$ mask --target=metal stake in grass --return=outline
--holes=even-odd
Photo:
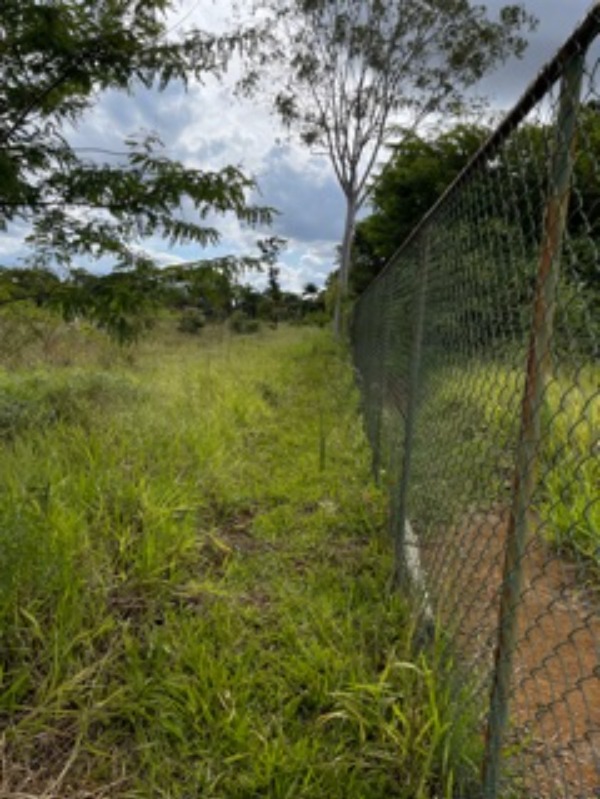
[[[422,352],[427,286],[429,251],[429,232],[427,227],[423,232],[420,254],[416,278],[417,282],[417,301],[414,320],[414,328],[410,366],[410,378],[405,426],[404,453],[399,494],[398,510],[396,518],[392,520],[395,550],[395,584],[400,585],[406,575],[411,578],[410,565],[414,560],[406,557],[406,538],[408,519],[408,496],[415,425],[418,403],[418,392],[421,370]],[[421,575],[418,574],[416,582],[421,583]]]

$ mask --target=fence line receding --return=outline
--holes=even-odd
[[[352,340],[376,476],[389,489],[398,581],[433,614],[457,677],[456,725],[470,725],[481,740],[481,796],[592,799],[600,794],[600,397],[600,6],[597,2],[581,25],[354,306]]]

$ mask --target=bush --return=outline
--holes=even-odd
[[[303,318],[302,323],[306,325],[317,326],[322,328],[325,327],[332,322],[332,318],[330,314],[323,310],[314,310],[306,314]]]
[[[234,311],[229,320],[229,326],[232,332],[239,334],[250,334],[258,332],[260,328],[260,324],[259,321],[248,316],[241,310]]]
[[[122,401],[129,401],[137,395],[137,389],[128,379],[109,373],[85,373],[64,377],[42,373],[34,373],[24,376],[0,379],[0,441],[11,441],[29,429],[46,429],[49,425],[62,423],[86,425],[92,412],[97,409],[114,408]]]
[[[206,318],[204,314],[200,309],[194,308],[188,308],[183,311],[178,322],[177,329],[181,332],[194,335],[198,335],[206,323]]]

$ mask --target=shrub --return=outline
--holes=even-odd
[[[194,308],[186,308],[181,315],[178,322],[177,329],[181,332],[188,334],[196,335],[200,333],[206,323],[206,318],[204,314],[200,309]]]
[[[0,379],[0,442],[12,440],[29,429],[44,429],[50,425],[63,423],[86,425],[92,409],[115,408],[120,402],[129,401],[137,395],[137,389],[129,379],[109,373],[84,373],[67,376],[53,375],[42,372],[22,376]]]
[[[260,324],[259,321],[248,316],[241,310],[234,311],[229,320],[229,326],[232,332],[239,334],[250,334],[258,332],[260,328]]]
[[[314,310],[306,314],[302,319],[302,323],[306,325],[319,326],[317,327],[323,328],[332,323],[332,318],[330,314],[323,310]]]

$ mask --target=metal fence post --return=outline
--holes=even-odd
[[[378,390],[376,413],[374,426],[373,457],[372,466],[375,483],[380,486],[382,465],[382,441],[384,417],[386,376],[386,360],[388,351],[390,328],[388,317],[389,294],[385,293],[382,303],[383,307],[379,324],[381,347],[379,355],[379,367],[377,380]]]
[[[539,453],[541,416],[546,380],[550,366],[550,353],[555,305],[560,271],[560,255],[567,214],[573,166],[577,119],[585,61],[585,50],[574,55],[566,67],[561,86],[549,191],[544,222],[544,232],[537,276],[519,440],[517,447],[510,519],[507,534],[494,672],[490,703],[483,770],[483,795],[485,799],[497,799],[500,783],[501,751],[508,722],[509,698],[513,657],[518,631],[518,613],[523,575],[523,562],[529,535],[528,518],[536,485],[536,464]]]
[[[417,279],[417,291],[413,339],[411,352],[404,443],[402,474],[399,488],[398,511],[392,519],[392,528],[395,552],[395,565],[394,584],[399,585],[404,581],[406,569],[406,532],[408,521],[408,492],[410,484],[412,455],[418,399],[418,390],[422,361],[422,349],[429,263],[429,229],[425,228],[421,234],[419,264]]]

